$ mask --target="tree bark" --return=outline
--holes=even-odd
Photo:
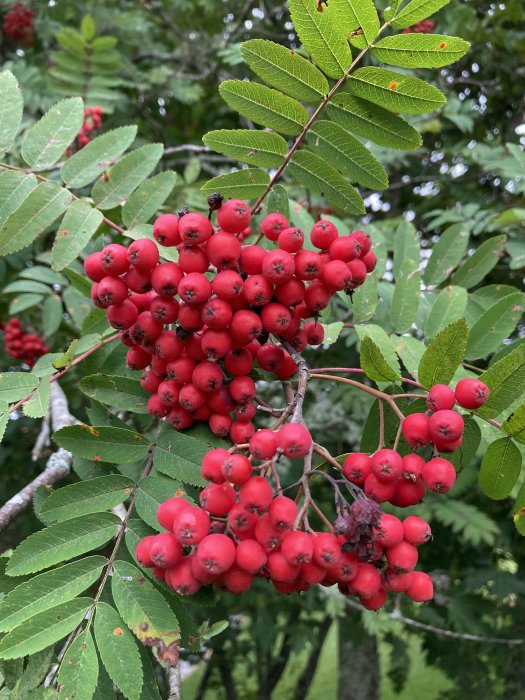
[[[379,700],[380,678],[379,661],[376,638],[365,633],[359,644],[352,640],[341,641],[339,648],[339,683],[338,700]],[[339,629],[345,622],[341,621]]]

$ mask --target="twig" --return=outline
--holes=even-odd
[[[282,345],[288,352],[297,365],[298,367],[298,383],[293,402],[293,411],[291,421],[295,423],[303,422],[302,410],[305,398],[308,379],[309,370],[305,360],[295,349],[292,345],[283,339],[280,340]]]
[[[384,416],[384,407],[383,400],[380,399],[378,402],[379,416],[379,449],[382,449],[384,446],[385,425]]]
[[[320,373],[338,373],[361,374],[365,374],[364,370],[357,368],[327,367],[329,368],[311,368],[311,372]],[[423,388],[421,384],[414,380],[407,378],[401,377],[399,381],[415,386],[419,388]]]
[[[167,676],[170,694],[168,700],[180,700],[181,696],[181,674],[180,663],[173,667],[169,667],[167,670]]]
[[[50,435],[50,427],[49,412],[42,420],[41,428],[38,436],[36,440],[31,453],[32,461],[37,461],[42,455],[44,450],[50,443],[49,439]]]

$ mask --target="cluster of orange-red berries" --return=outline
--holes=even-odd
[[[4,332],[5,350],[6,354],[14,358],[22,360],[27,365],[32,367],[38,358],[47,353],[49,349],[45,344],[44,340],[34,333],[26,332],[23,328],[19,319],[13,316],[3,328]]]
[[[33,43],[34,39],[34,20],[36,13],[22,2],[15,2],[4,16],[3,21],[3,31],[14,43],[29,45]]]

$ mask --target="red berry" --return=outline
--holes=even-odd
[[[183,498],[177,497],[173,497],[160,504],[157,510],[156,517],[160,525],[169,531],[173,531],[174,519],[178,512],[185,508],[192,506],[188,501]]]
[[[313,560],[319,567],[331,568],[339,564],[343,555],[340,544],[336,536],[330,533],[319,533],[314,537],[313,544]]]
[[[381,579],[378,571],[372,564],[366,563],[359,563],[356,575],[351,579],[350,587],[354,593],[365,599],[371,599],[379,593],[381,586]]]
[[[201,584],[193,573],[191,563],[192,556],[187,556],[175,567],[166,571],[165,580],[167,585],[181,595],[192,595],[200,589]]]
[[[211,484],[202,490],[199,497],[201,507],[214,516],[226,516],[234,504],[236,497],[236,492],[230,484],[226,483],[220,484]]]
[[[412,453],[407,455],[402,458],[403,468],[402,476],[407,479],[414,481],[421,479],[422,471],[426,461],[418,455]]]
[[[304,331],[306,332],[308,344],[314,346],[319,345],[323,342],[325,334],[323,326],[317,322],[312,322],[304,324]]]
[[[145,369],[150,363],[151,358],[149,354],[140,347],[134,346],[129,349],[126,356],[126,364],[128,368],[134,370],[138,370]]]
[[[118,244],[110,244],[101,251],[100,257],[101,266],[108,275],[114,276],[118,276],[126,273],[130,265],[126,247]]]
[[[125,330],[131,327],[135,322],[138,316],[138,312],[136,307],[132,302],[127,299],[125,299],[121,304],[110,306],[107,311],[107,319],[111,326],[119,330]]]
[[[217,214],[217,221],[220,227],[225,231],[233,234],[242,232],[245,228],[249,227],[251,220],[251,214],[249,206],[246,202],[236,199],[230,199],[222,205]]]
[[[233,533],[238,536],[245,535],[253,531],[258,520],[257,513],[246,509],[243,504],[238,503],[233,506],[228,515],[228,524]]]
[[[398,573],[387,568],[383,575],[383,583],[387,590],[394,593],[398,593],[405,592],[410,585],[412,578],[414,572],[402,573]]]
[[[249,589],[254,580],[254,576],[234,564],[231,568],[222,574],[222,583],[231,594],[239,594]]]
[[[350,582],[356,575],[358,570],[359,562],[358,558],[354,553],[342,552],[339,561],[332,566],[329,567],[327,573],[335,582]]]
[[[255,431],[255,426],[250,421],[236,420],[232,422],[230,430],[230,439],[236,444],[243,444],[248,443]]]
[[[107,274],[102,266],[101,261],[101,255],[98,251],[87,256],[84,261],[84,269],[86,274],[92,281],[96,282],[100,282]]]
[[[302,565],[300,569],[300,576],[309,586],[313,586],[319,584],[325,578],[327,569],[312,562],[310,562]]]
[[[150,393],[155,393],[162,380],[153,370],[146,369],[143,373],[140,380],[140,384],[142,388]]]
[[[154,536],[150,543],[149,547],[151,560],[156,567],[164,569],[170,568],[176,566],[182,558],[183,552],[181,545],[171,533],[166,532]]]
[[[151,543],[155,536],[148,536],[139,541],[135,551],[135,557],[143,567],[147,567],[149,568],[153,566],[153,562],[151,558],[150,549]]]
[[[387,482],[378,480],[375,474],[371,473],[366,478],[364,484],[364,489],[366,496],[374,500],[379,503],[387,502],[391,499],[396,491],[396,483],[391,481]]]
[[[241,248],[240,261],[240,265],[242,269],[246,274],[251,275],[260,274],[262,271],[262,264],[266,254],[266,250],[260,246],[256,245],[252,245],[250,246],[244,246]]]
[[[299,565],[310,562],[313,556],[313,538],[310,534],[297,530],[287,534],[282,543],[281,548],[282,554],[288,563],[294,565]]]
[[[239,493],[239,502],[248,510],[262,512],[267,510],[273,498],[273,491],[268,481],[263,477],[255,476],[241,486]]]
[[[262,461],[272,459],[277,451],[277,438],[275,433],[268,429],[260,429],[250,439],[250,452],[255,459]]]
[[[464,408],[474,410],[478,408],[484,404],[488,398],[490,393],[489,388],[481,381],[476,379],[466,378],[459,381],[455,389],[455,397],[458,404]]]
[[[172,380],[165,380],[160,383],[157,389],[157,395],[162,404],[168,407],[172,407],[177,405],[180,393],[180,388],[178,384]]]
[[[198,245],[192,246],[186,245],[179,251],[178,264],[182,271],[186,273],[197,272],[204,273],[208,270],[209,264],[208,258],[203,248]]]
[[[193,371],[196,365],[195,360],[189,357],[181,357],[168,363],[166,367],[166,372],[169,378],[172,379],[181,385],[190,382],[192,377]]]
[[[268,333],[272,333],[279,336],[286,332],[290,325],[291,321],[291,313],[284,305],[277,303],[269,303],[262,307],[261,316],[261,320],[264,328]]]
[[[279,530],[289,530],[292,528],[298,513],[298,508],[295,501],[285,496],[277,496],[270,504],[268,511],[270,521],[273,527]]]
[[[211,223],[206,216],[198,213],[188,213],[181,217],[179,221],[178,228],[179,234],[183,243],[192,246],[201,244],[208,240],[214,231]]]
[[[208,533],[210,526],[210,520],[207,512],[198,507],[190,506],[180,510],[174,515],[173,532],[178,541],[185,546],[199,543]]]
[[[296,253],[302,249],[304,241],[304,233],[300,228],[296,227],[286,228],[279,234],[278,243],[279,248],[289,253]]]
[[[281,214],[276,212],[267,215],[261,223],[261,231],[270,241],[277,241],[281,232],[289,227],[289,221]]]
[[[357,256],[354,240],[349,236],[341,236],[332,242],[329,248],[329,255],[332,260],[339,260],[347,263],[355,259]]]
[[[416,516],[408,516],[403,522],[404,539],[410,543],[417,546],[425,543],[431,538],[432,534],[429,524],[424,520]]]
[[[253,367],[253,359],[251,353],[245,348],[234,348],[228,352],[224,358],[224,365],[226,370],[230,375],[237,376],[244,376],[249,374]]]
[[[133,292],[142,295],[148,292],[152,289],[151,279],[149,273],[144,273],[139,271],[135,268],[131,267],[125,275],[123,279],[128,288]]]
[[[410,584],[405,591],[406,595],[416,602],[425,602],[431,600],[433,597],[433,583],[431,578],[425,572],[414,571],[412,574],[412,578]]]
[[[212,534],[206,536],[198,545],[195,555],[204,569],[213,574],[219,574],[229,569],[235,561],[235,546],[232,540],[224,534]]]
[[[282,426],[277,433],[277,442],[278,446],[283,452],[285,456],[291,459],[306,456],[310,450],[312,445],[312,438],[306,426],[296,423],[289,423]]]
[[[233,270],[224,270],[217,273],[212,283],[212,290],[218,297],[227,301],[231,301],[238,298],[241,294],[243,290],[243,281],[240,275]]]
[[[364,283],[366,279],[367,269],[365,264],[361,259],[357,259],[349,262],[347,266],[352,276],[352,281],[349,286],[352,290],[356,288]]]
[[[237,453],[233,454],[229,454],[222,463],[221,470],[223,477],[228,481],[236,485],[241,485],[247,482],[250,478],[252,474],[252,465],[248,458],[241,454]]]
[[[183,279],[183,273],[177,264],[173,262],[167,262],[159,265],[154,269],[151,275],[151,284],[154,290],[161,296],[172,296],[177,293],[179,285]]]
[[[376,540],[378,541],[383,548],[388,548],[400,543],[404,537],[403,525],[400,520],[396,516],[385,513],[383,513],[380,520],[380,524],[375,533]]]
[[[181,280],[178,286],[178,293],[182,301],[192,305],[198,305],[203,304],[210,298],[212,291],[210,281],[201,273],[194,272],[187,275]]]
[[[333,241],[337,239],[338,235],[338,231],[335,225],[329,221],[320,219],[320,221],[316,222],[310,232],[310,239],[313,245],[318,248],[323,250],[327,250]]]
[[[371,470],[378,480],[386,483],[394,482],[402,475],[402,458],[398,453],[390,449],[381,449],[371,457]]]
[[[274,581],[285,583],[289,583],[295,580],[299,572],[300,565],[291,563],[284,557],[283,552],[275,551],[269,554],[268,557],[267,567],[271,578]]]
[[[339,260],[332,260],[322,265],[320,272],[320,280],[325,287],[332,292],[344,290],[350,290],[352,287],[353,276],[347,264]]]
[[[445,459],[441,458],[436,458],[429,461],[424,467],[422,471],[422,478],[429,490],[438,493],[447,493],[452,487],[456,480],[456,471],[452,463]]]
[[[282,365],[285,355],[283,349],[270,343],[261,345],[257,352],[257,361],[262,369],[270,372],[274,372]]]
[[[150,239],[144,238],[146,239],[139,239],[132,242],[128,249],[128,258],[133,266],[140,271],[144,272],[148,272],[151,270],[158,264],[160,255],[156,244]]]
[[[159,419],[163,418],[167,415],[169,410],[169,406],[163,403],[157,394],[153,394],[150,398],[147,405],[148,414],[155,418]]]
[[[262,263],[262,273],[272,284],[281,284],[291,278],[295,271],[295,264],[293,256],[283,250],[275,249],[266,253]]]
[[[464,422],[462,417],[454,411],[450,410],[439,410],[432,414],[429,423],[430,435],[433,441],[449,443],[454,442],[460,438],[464,429]]]
[[[361,259],[365,266],[367,273],[373,272],[377,264],[377,257],[373,251],[369,251],[366,255],[364,255]]]
[[[403,421],[401,426],[403,435],[408,444],[414,447],[421,447],[429,444],[431,440],[430,433],[430,418],[424,413],[414,413],[407,416]]]
[[[104,307],[112,305],[121,305],[128,296],[128,289],[125,283],[121,279],[109,276],[105,276],[98,284],[97,291],[97,295],[99,299],[104,305]]]
[[[192,378],[192,384],[199,389],[207,393],[215,390],[221,386],[223,382],[223,371],[219,365],[210,361],[203,361],[205,362],[198,363],[193,371]]]
[[[405,541],[403,541],[385,550],[385,554],[389,567],[398,573],[406,573],[413,570],[418,560],[418,551],[415,546]]]
[[[237,266],[241,253],[241,245],[237,237],[229,233],[219,232],[212,236],[208,241],[206,247],[206,253],[211,263],[219,270],[224,270],[232,267]]]
[[[401,507],[407,507],[421,503],[425,495],[426,491],[425,485],[421,479],[414,481],[415,482],[403,479],[393,486],[395,486],[395,494],[388,499],[394,505]]]
[[[258,315],[251,311],[247,310],[241,310],[234,313],[230,327],[230,333],[235,342],[241,345],[246,345],[259,336],[262,331],[262,323]]]
[[[267,561],[267,555],[265,550],[260,543],[253,539],[247,539],[238,543],[236,550],[236,565],[240,568],[252,574],[257,574],[265,565]]]
[[[306,290],[305,293],[305,303],[312,314],[317,314],[327,307],[330,302],[332,294],[321,282],[314,281]]]
[[[346,478],[353,483],[360,486],[364,484],[366,478],[371,472],[371,460],[368,454],[362,453],[353,453],[346,457],[343,463],[343,473]]]
[[[432,386],[426,399],[426,404],[429,410],[433,412],[441,410],[449,410],[453,408],[455,404],[455,394],[448,386],[441,384],[437,384]]]
[[[319,275],[321,267],[321,258],[319,254],[313,251],[303,250],[298,252],[295,257],[295,274],[298,279],[310,281],[316,279]]]
[[[170,297],[158,296],[151,300],[149,308],[153,318],[165,324],[169,324],[173,323],[177,320],[179,312],[179,302]]]

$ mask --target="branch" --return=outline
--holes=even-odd
[[[305,398],[309,372],[309,370],[305,360],[295,349],[292,345],[283,339],[279,339],[282,345],[287,350],[298,367],[298,383],[297,388],[293,402],[293,410],[291,422],[298,423],[303,422],[302,410]]]
[[[33,447],[31,454],[32,461],[36,461],[41,458],[43,453],[44,449],[50,445],[50,426],[49,413],[42,419],[41,429]]]
[[[180,663],[176,667],[172,667],[168,668],[167,672],[167,676],[169,688],[169,695],[168,700],[180,700],[181,696],[181,674]]]

